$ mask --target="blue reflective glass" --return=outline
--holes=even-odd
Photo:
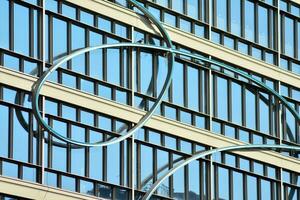
[[[158,133],[153,131],[149,131],[149,142],[152,143],[159,145],[161,145],[161,135]]]
[[[192,153],[192,144],[189,142],[182,140],[180,142],[180,150],[185,153],[190,154]]]
[[[73,19],[76,19],[76,10],[75,8],[70,6],[63,3],[62,6],[62,13],[63,15]]]
[[[18,178],[18,165],[13,163],[8,163],[10,162],[3,161],[2,164],[2,175],[14,178]]]
[[[3,0],[0,5],[0,20],[1,24],[0,35],[0,47],[8,49],[9,47],[9,1],[7,0]]]
[[[158,173],[157,175],[159,179],[168,169],[169,164],[169,161],[168,152],[160,150],[157,150],[157,164]],[[165,180],[158,189],[157,191],[159,195],[168,196],[169,194],[169,183],[167,178],[166,182]]]
[[[192,67],[188,67],[187,73],[188,79],[188,107],[196,111],[200,110],[199,109],[199,75],[198,77],[199,72],[198,69]]]
[[[164,14],[164,22],[167,24],[175,27],[176,25],[176,17],[173,15],[166,12]]]
[[[231,32],[236,35],[240,36],[241,34],[241,0],[231,0]]]
[[[233,106],[232,107],[232,121],[237,124],[242,124],[242,89],[240,85],[234,82],[232,84],[232,105],[235,105]]]
[[[116,23],[115,26],[115,31],[116,35],[117,35],[121,37],[126,38],[128,37],[127,32],[127,27],[123,25]]]
[[[235,128],[227,125],[225,125],[225,134],[224,132],[225,136],[233,138],[235,138]]]
[[[46,100],[45,103],[45,111],[48,115],[49,114],[56,116],[58,115],[58,105],[57,103],[52,101]]]
[[[64,176],[62,176],[61,179],[61,185],[62,189],[73,191],[76,191],[76,187],[75,178]]]
[[[224,36],[224,46],[228,47],[226,48],[234,49],[234,39],[230,38],[231,37]]]
[[[57,175],[54,173],[48,172],[46,171],[44,176],[45,178],[44,184],[49,185],[47,186],[57,187]]]
[[[102,180],[102,161],[103,163],[102,147],[93,147],[95,148],[90,148],[89,160],[90,164],[89,166],[90,176],[91,178],[99,180]],[[90,131],[90,142],[97,142],[102,141],[102,135],[97,132],[93,131]]]
[[[67,153],[67,151],[65,147],[61,147],[54,145],[52,147],[52,160],[53,158],[52,164],[52,168],[58,170],[62,171],[66,171]],[[67,135],[67,127],[66,123],[61,122],[54,120],[53,121],[53,129],[58,131],[59,133],[60,134],[66,137]],[[53,138],[54,141],[62,143],[63,142],[55,138]]]
[[[255,28],[254,21],[254,3],[248,0],[246,0],[245,3],[245,38],[251,41],[254,41],[254,26]]]
[[[255,129],[256,127],[256,109],[255,100],[256,102],[255,94],[248,90],[246,90],[246,98],[245,102],[246,108],[246,126],[250,128]]]
[[[72,173],[79,175],[84,176],[85,172],[85,148],[75,148],[71,149],[71,173]],[[85,142],[85,130],[84,128],[73,125],[71,127],[71,138],[76,141]]]
[[[31,167],[29,167],[23,166],[23,180],[34,182],[36,182],[37,178],[36,180],[37,176],[37,172],[35,168]]]
[[[65,73],[63,73],[62,76],[62,83],[65,87],[66,86],[73,88],[76,88],[76,77],[72,75]]]
[[[107,52],[107,81],[113,84],[120,85],[120,50],[118,49],[108,49]],[[119,41],[110,40],[111,42],[111,43],[115,43]],[[109,41],[107,42],[110,43]]]
[[[19,59],[16,57],[10,55],[4,54],[4,66],[11,69],[18,71],[20,70],[20,68]]]
[[[93,94],[94,94],[94,83],[91,81],[83,79],[80,79],[81,82],[80,83],[81,90],[88,93]]]
[[[252,47],[252,56],[257,59],[261,60],[262,58],[262,50],[255,47]]]
[[[184,75],[183,70],[184,72],[184,68],[183,64],[179,63],[180,62],[175,62],[174,65],[173,79],[172,83],[173,85],[172,89],[173,93],[173,103],[184,106],[183,105],[184,95]]]
[[[108,20],[101,17],[98,17],[98,25],[99,29],[109,32],[113,31],[112,30],[112,28],[111,21]]]
[[[71,28],[72,39],[71,40],[72,51],[77,50],[81,48],[85,47],[85,29],[75,25],[72,25]],[[72,64],[72,70],[77,72],[80,73],[85,74],[86,70],[85,69],[85,56],[84,54],[80,54],[82,55],[77,56],[71,60]]]
[[[295,40],[294,33],[294,20],[288,17],[282,17],[281,19],[285,21],[285,27],[283,27],[284,33],[285,34],[284,41],[283,40],[285,49],[284,50],[284,54],[293,57],[294,55],[294,38]]]
[[[295,74],[300,74],[300,64],[298,64],[294,62],[292,62],[291,67],[292,72],[297,73]]]
[[[201,199],[200,196],[200,185],[202,185],[202,183],[200,181],[200,165],[199,161],[194,161],[188,165],[189,171],[189,198],[192,199]]]
[[[185,169],[181,168],[175,172],[173,176],[174,183],[173,190],[174,194],[176,194],[176,198],[179,199],[184,199],[184,195],[185,191],[184,192],[185,187],[184,176],[184,170]],[[173,157],[176,159],[178,158],[176,157],[180,157],[176,155],[176,156]]]
[[[66,22],[59,19],[53,18],[53,58],[55,60],[61,57],[67,53],[67,24]]]
[[[82,180],[80,180],[80,193],[82,193],[90,195],[94,195],[94,186],[93,182],[86,181]]]
[[[170,119],[176,120],[176,109],[172,107],[166,106],[165,107],[165,117],[169,118]]]
[[[76,121],[76,109],[73,107],[65,105],[62,105],[62,117],[66,119]]]
[[[248,54],[248,45],[242,42],[238,42],[238,51],[244,54]]]
[[[29,55],[29,9],[25,7],[18,4],[14,4],[14,50],[19,53],[26,55]]]
[[[0,144],[0,156],[3,157],[8,157],[8,145],[9,125],[9,111],[7,106],[1,105],[0,106],[0,130],[1,128],[0,135],[0,139],[1,137]]]
[[[239,131],[239,139],[244,142],[247,143],[251,142],[250,141],[249,131],[248,133],[248,131],[240,130]]]
[[[46,9],[52,11],[53,12],[57,12],[58,4],[56,0],[47,0],[46,2],[45,0],[45,5]]]
[[[213,31],[211,33],[211,40],[216,43],[220,44],[220,38],[221,40],[220,35],[220,34]]]
[[[268,46],[268,24],[269,26],[268,17],[268,9],[261,6],[259,6],[258,9],[258,18],[259,16],[258,24],[259,36],[258,34],[259,39],[259,43],[264,46]]]
[[[221,124],[219,122],[213,121],[212,122],[212,130],[215,134],[216,133],[220,134],[221,132]]]
[[[153,93],[153,58],[151,53],[141,52],[140,55],[141,59],[140,68],[140,74],[141,80],[140,78],[141,83],[140,84],[141,92],[148,95],[152,95]]]
[[[149,6],[148,9],[150,12],[156,19],[161,20],[160,15],[160,10],[151,6]]]
[[[259,93],[261,94],[259,101],[260,115],[260,131],[268,134],[269,132],[269,120],[270,122],[269,115],[269,111],[270,113],[269,106],[269,95],[263,93]]]
[[[198,19],[198,12],[199,12],[198,10],[199,6],[198,8],[199,4],[198,6],[198,0],[187,0],[187,15],[195,19]]]
[[[26,123],[29,124],[29,115],[27,112],[21,111],[16,109],[13,116],[13,158],[20,161],[27,162],[28,162],[29,144],[29,132],[28,127],[23,127],[19,119],[19,116],[22,115]]]
[[[102,80],[103,74],[103,52],[100,48],[99,50],[95,50],[90,52],[89,54],[90,58],[90,76],[96,78],[100,80]],[[102,35],[99,34],[91,31],[89,32],[90,46],[94,46],[101,45],[103,42]]]
[[[98,92],[99,96],[103,97],[107,99],[110,99],[111,101],[112,97],[112,92],[111,88],[103,85],[98,85]]]
[[[191,113],[186,112],[184,111],[180,111],[180,121],[184,123],[189,124],[191,125],[192,123],[192,117]]]
[[[216,0],[216,6],[217,22],[217,27],[225,31],[227,30],[227,0]]]
[[[167,64],[168,63],[166,58],[161,56],[159,56],[158,59],[157,72],[158,70],[157,75],[157,93],[158,95],[161,91],[165,80],[167,75],[167,69],[168,71]],[[165,100],[169,99],[168,98],[168,94],[169,93],[165,94],[164,99]]]
[[[255,177],[251,176],[248,175],[247,178],[247,195],[248,199],[255,200],[257,199],[257,179]]]
[[[172,0],[172,9],[180,13],[183,13],[183,8],[184,8],[183,4],[183,0]]]
[[[82,21],[82,22],[87,24],[91,26],[94,26],[94,16],[90,13],[84,11],[80,11],[80,21]]]
[[[270,64],[274,64],[274,57],[273,53],[265,52],[265,61]]]
[[[217,77],[217,103],[218,101],[217,110],[218,118],[222,119],[227,120],[228,116],[228,89],[227,80],[223,78],[219,77]]]
[[[204,26],[202,26],[195,24],[194,29],[195,29],[194,32],[195,30],[195,35],[198,37],[205,37],[205,30]]]
[[[229,177],[228,170],[224,168],[218,167],[218,181],[219,199],[229,199]]]
[[[153,177],[153,155],[152,148],[144,145],[141,145],[141,158],[148,158],[146,159],[141,159],[140,161],[141,169],[141,189],[144,190],[148,188],[152,183]]]
[[[37,63],[32,62],[28,61],[25,60],[24,63],[24,72],[28,74],[35,75],[37,75],[38,71],[38,68]]]
[[[241,187],[243,184],[243,174],[238,172],[233,171],[233,189],[234,187],[233,192],[233,200],[238,200],[243,199],[243,193],[244,195],[243,187]]]
[[[168,7],[168,1],[170,0],[156,0],[157,3],[165,7]]]
[[[191,22],[188,21],[181,18],[180,21],[180,29],[187,32],[191,32]]]

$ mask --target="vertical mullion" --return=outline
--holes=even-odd
[[[261,96],[259,91],[256,91],[255,94],[255,99],[256,115],[256,130],[260,130],[259,131],[261,130],[260,123],[260,96]]]
[[[299,59],[298,56],[298,52],[299,50],[298,47],[299,49],[298,44],[298,36],[299,32],[298,34],[298,29],[297,25],[298,21],[294,19],[293,22],[294,20],[294,58]]]
[[[233,195],[234,191],[233,184],[233,170],[229,169],[228,168],[229,172],[229,184],[228,182],[229,186],[229,199],[232,200],[233,200]]]
[[[85,53],[85,74],[89,76],[91,75],[90,72],[90,52],[86,52],[88,53]],[[86,28],[85,31],[85,47],[88,47],[90,43],[90,30]]]
[[[29,8],[29,42],[28,40],[29,44],[29,55],[32,57],[34,57],[34,10],[31,8]]]
[[[229,78],[227,82],[228,96],[228,121],[231,121],[232,123],[232,80],[230,79]]]
[[[90,159],[89,161],[90,153],[90,149],[89,147],[85,147],[85,175],[86,177],[90,177]],[[85,131],[85,140],[88,144],[90,141],[90,134],[89,129],[86,128]],[[94,119],[94,121],[98,121],[96,120]]]
[[[259,30],[258,23],[258,19],[259,21],[258,16],[258,3],[256,2],[254,2],[255,7],[254,12],[254,16],[255,26],[254,24],[255,28],[255,42],[258,43],[259,43],[259,32],[258,28]]]
[[[245,38],[245,0],[241,0],[241,37],[244,38]]]
[[[285,41],[284,43],[285,35],[285,16],[283,15],[279,16],[281,17],[281,31],[280,29],[281,36],[281,40],[280,44],[281,48],[281,53],[285,54]]]
[[[125,166],[125,162],[124,164],[125,160],[124,162],[125,158],[124,160],[125,151],[124,150],[125,146],[124,144],[126,141],[127,140],[120,142],[119,146],[120,148],[120,170],[119,168],[120,172],[120,185],[124,185],[125,179],[124,180],[125,172],[124,173]]]
[[[245,126],[246,126],[246,90],[245,92],[246,88],[245,85],[242,85],[242,125]]]
[[[188,165],[184,167],[184,184],[185,182],[184,193],[185,199],[189,199],[189,167]]]
[[[8,158],[13,158],[13,136],[14,128],[13,123],[14,125],[14,119],[13,115],[14,111],[14,108],[10,107],[9,107],[9,134],[8,141],[9,139],[8,148]]]
[[[28,140],[29,148],[29,152],[28,150],[29,156],[28,154],[29,158],[28,156],[29,163],[33,163],[33,134],[34,136],[33,131],[34,131],[33,128],[33,118],[32,114],[29,114],[29,136],[28,138],[29,142]]]
[[[203,80],[202,74],[206,75],[205,74],[201,69],[198,69],[198,86],[199,90],[198,101],[198,111],[203,112],[204,112],[205,109],[203,109],[203,103],[204,105],[202,97],[205,96],[208,96],[206,95],[205,95],[202,87],[202,80],[203,82],[202,78]]]
[[[273,15],[272,9],[269,9],[268,7],[268,17],[267,15],[268,19],[268,47],[270,48],[274,48],[272,41],[273,41],[273,35],[272,26],[276,25],[275,24],[273,20],[273,16],[272,13]]]
[[[14,1],[9,1],[9,39],[10,37],[9,44],[9,49],[13,51],[14,51]]]
[[[188,67],[185,63],[183,66],[184,70],[183,68],[183,80],[184,84],[183,82],[184,86],[183,84],[184,92],[184,107],[188,107],[188,74],[187,69],[188,71]]]
[[[69,144],[67,144],[67,172],[71,173],[69,172],[71,172],[71,168],[74,167],[76,166],[71,166],[71,158],[72,160],[71,155],[71,145]],[[71,124],[69,123],[67,123],[67,137],[69,138],[73,137],[71,135]]]
[[[227,32],[231,32],[231,0],[227,0]]]

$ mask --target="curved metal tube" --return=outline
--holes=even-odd
[[[38,79],[32,90],[33,96],[33,101],[32,103],[33,111],[37,119],[47,131],[66,142],[69,142],[73,144],[85,146],[104,146],[116,143],[121,141],[131,136],[137,129],[142,127],[146,122],[153,114],[155,110],[159,105],[162,100],[163,95],[167,89],[170,83],[171,79],[171,73],[168,74],[168,82],[163,86],[165,86],[159,96],[160,100],[156,102],[147,114],[140,120],[138,124],[131,129],[125,134],[113,140],[99,143],[90,143],[78,142],[70,139],[66,137],[62,136],[54,130],[43,120],[38,107],[38,99],[42,86],[46,80],[47,77],[63,63],[81,54],[91,51],[99,49],[107,48],[128,47],[141,47],[151,49],[161,50],[162,51],[175,53],[180,55],[184,55],[220,66],[230,71],[238,74],[250,80],[260,86],[267,91],[272,94],[279,99],[284,106],[290,111],[297,120],[298,124],[300,121],[300,117],[295,109],[279,94],[274,90],[268,87],[268,86],[252,77],[246,73],[242,71],[232,67],[228,66],[223,63],[217,62],[201,56],[179,51],[180,50],[170,49],[166,47],[162,47],[150,45],[146,45],[131,43],[121,43],[119,44],[111,44],[103,45],[92,47],[85,48],[74,52],[66,57],[60,60],[57,64],[53,66],[45,73]]]
[[[173,71],[174,54],[171,50],[172,46],[171,40],[168,34],[158,20],[156,20],[154,16],[146,9],[138,4],[135,0],[127,0],[132,4],[140,10],[157,26],[166,42],[169,49],[168,61],[168,67],[169,67],[167,76],[163,87],[156,101],[151,108],[140,120],[136,125],[125,134],[121,136],[104,142],[102,141],[91,143],[80,142],[63,136],[57,132],[46,123],[41,116],[38,104],[39,95],[42,87],[46,80],[49,75],[58,68],[62,64],[67,61],[79,55],[93,50],[114,47],[110,45],[103,45],[95,47],[87,48],[79,50],[63,58],[56,64],[49,68],[37,81],[32,88],[33,98],[32,104],[33,112],[38,121],[48,132],[52,134],[56,137],[66,142],[76,145],[89,147],[96,146],[106,146],[112,144],[117,143],[133,135],[135,131],[142,127],[151,117],[162,101],[165,94],[171,83]],[[123,45],[125,47],[129,47],[127,46]],[[138,45],[135,47],[139,47]]]
[[[156,181],[147,192],[143,197],[142,200],[149,200],[152,194],[155,192],[159,185],[178,170],[183,167],[196,160],[212,154],[225,151],[243,150],[247,150],[266,149],[271,150],[275,149],[279,150],[279,149],[283,150],[287,150],[300,151],[300,146],[296,146],[278,145],[240,145],[236,146],[232,146],[219,148],[206,151],[198,153],[180,163],[171,169],[163,176]]]

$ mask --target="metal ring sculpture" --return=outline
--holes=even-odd
[[[136,7],[157,26],[168,46],[164,47],[144,44],[132,43],[110,44],[84,48],[74,52],[60,59],[56,64],[51,67],[37,80],[32,89],[33,99],[32,104],[33,112],[38,121],[43,127],[43,128],[56,137],[73,145],[89,147],[96,146],[105,146],[119,142],[131,136],[151,118],[155,111],[162,101],[163,97],[170,85],[172,78],[173,70],[174,54],[182,55],[186,56],[219,66],[230,71],[240,75],[258,85],[279,99],[282,104],[294,115],[298,125],[300,122],[300,117],[295,109],[278,93],[263,83],[257,80],[241,70],[231,67],[223,63],[201,56],[180,51],[173,48],[170,38],[167,32],[161,24],[149,11],[134,0],[129,0],[127,1]],[[164,84],[162,90],[153,106],[151,108],[140,120],[135,126],[122,136],[113,139],[105,142],[87,143],[76,141],[61,135],[50,127],[43,119],[40,113],[38,102],[41,89],[48,76],[65,62],[81,54],[98,49],[111,48],[118,48],[120,47],[132,47],[154,49],[168,53],[168,73]],[[219,148],[203,152],[196,154],[180,163],[170,170],[163,176],[154,183],[143,198],[143,200],[148,200],[155,191],[159,185],[161,183],[168,177],[175,173],[180,168],[195,160],[214,153],[224,151],[259,149],[267,149],[271,150],[276,149],[300,151],[300,146],[272,145],[252,145],[242,145]]]

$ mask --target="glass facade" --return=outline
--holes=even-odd
[[[30,92],[11,86],[5,82],[0,84],[0,175],[46,185],[52,187],[108,199],[140,199],[156,180],[176,164],[194,154],[214,147],[179,136],[175,131],[170,133],[148,126],[141,128],[135,135],[119,143],[105,147],[80,147],[68,144],[54,137],[39,126],[33,114],[31,105],[32,99]],[[155,115],[166,118],[173,123],[200,131],[208,131],[227,140],[238,141],[251,144],[276,144],[299,145],[299,123],[288,109],[280,103],[277,98],[251,81],[221,67],[194,59],[176,55],[174,67],[173,81]],[[84,3],[80,6],[59,0],[34,1],[2,0],[0,4],[0,61],[1,69],[8,69],[34,77],[38,77],[59,59],[75,50],[90,46],[128,42],[138,42],[144,44],[166,45],[160,36],[151,34],[132,25],[84,8]],[[150,12],[164,23],[200,38],[209,40],[262,61],[293,72],[298,76],[300,72],[299,50],[300,32],[300,6],[289,1],[215,0],[154,0],[141,2]],[[89,52],[72,59],[51,74],[49,81],[60,86],[105,99],[111,103],[122,104],[133,109],[148,111],[153,105],[161,91],[168,71],[166,54],[159,51],[123,47],[118,49],[103,49]],[[300,199],[300,176],[299,172],[279,167],[263,161],[251,159],[236,153],[220,153],[193,162],[178,171],[159,186],[152,199],[255,199],[259,200],[272,199]],[[123,134],[133,126],[133,122],[100,112],[47,96],[40,99],[44,106],[40,108],[43,112],[45,121],[63,136],[82,142],[106,141]],[[278,80],[274,77],[268,77],[232,64],[227,61],[222,61],[231,66],[241,70],[279,93],[299,112],[300,108],[300,86],[287,84]],[[174,44],[177,49],[220,61],[210,55],[185,46],[184,42]],[[300,158],[299,153],[276,153],[296,160]],[[125,0],[114,0],[113,3],[132,8]],[[0,199],[7,199],[6,195],[0,195]],[[43,4],[45,8],[45,16],[43,16]]]

